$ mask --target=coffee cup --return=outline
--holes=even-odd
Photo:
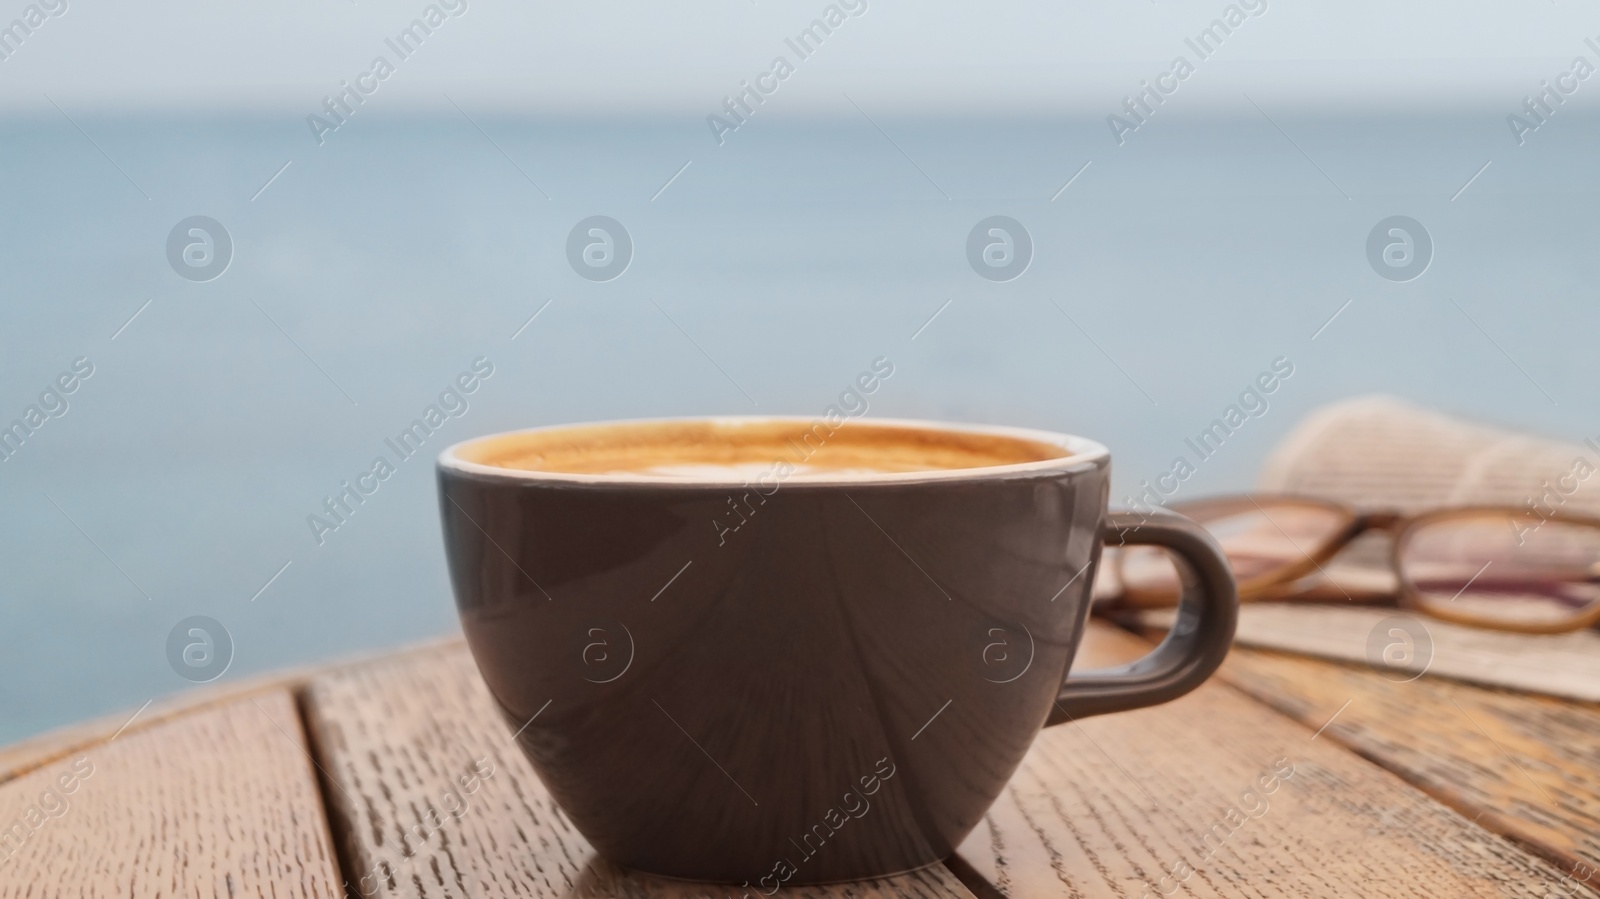
[[[480,671],[517,742],[567,816],[602,855],[621,866],[672,877],[743,885],[752,896],[785,886],[879,877],[945,860],[984,815],[1045,725],[1167,702],[1197,687],[1219,666],[1232,639],[1238,602],[1226,559],[1204,530],[1178,515],[1108,512],[1110,453],[1095,441],[1046,431],[877,419],[705,418],[545,427],[478,438],[445,449],[438,464],[444,543],[463,629]],[[1104,545],[1147,544],[1169,549],[1188,584],[1174,628],[1147,657],[1122,668],[1067,674],[1089,617],[1091,583]]]

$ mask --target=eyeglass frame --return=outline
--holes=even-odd
[[[1389,567],[1396,580],[1395,600],[1400,607],[1412,609],[1445,621],[1480,628],[1531,634],[1554,634],[1574,632],[1600,623],[1600,598],[1565,620],[1548,622],[1518,622],[1446,606],[1428,599],[1407,574],[1401,560],[1410,541],[1420,527],[1450,519],[1537,514],[1528,508],[1500,505],[1473,505],[1449,506],[1410,515],[1393,509],[1363,509],[1339,501],[1297,494],[1225,494],[1172,505],[1169,510],[1192,518],[1195,511],[1224,510],[1211,520],[1255,509],[1278,528],[1262,501],[1280,506],[1294,504],[1341,513],[1345,522],[1313,553],[1308,553],[1281,531],[1303,558],[1273,571],[1245,579],[1236,579],[1240,603],[1290,599],[1295,595],[1294,585],[1314,573],[1323,571],[1323,564],[1334,558],[1357,538],[1369,532],[1384,532],[1391,536]],[[1541,524],[1555,521],[1600,529],[1600,517],[1578,513],[1556,512],[1549,516],[1537,513]],[[1123,571],[1126,556],[1120,553],[1112,564],[1123,591],[1111,607],[1140,607],[1138,603],[1126,601],[1132,594]],[[1204,528],[1206,519],[1194,518]]]

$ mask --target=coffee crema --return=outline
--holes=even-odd
[[[834,428],[816,421],[773,419],[706,419],[568,426],[504,434],[464,443],[453,450],[460,461],[513,470],[585,475],[615,475],[714,480],[741,480],[772,470],[777,463],[791,465],[794,478],[931,472],[1033,463],[1066,457],[1072,452],[1065,446],[989,432],[925,428],[908,425],[851,421]]]

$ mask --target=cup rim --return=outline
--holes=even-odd
[[[1013,478],[1072,472],[1096,467],[1109,458],[1109,449],[1095,440],[1058,432],[1009,426],[876,417],[847,420],[841,427],[859,421],[881,426],[974,433],[1044,443],[1067,451],[1063,456],[1039,461],[955,469],[848,475],[793,475],[781,480],[786,489],[821,487],[855,487]],[[443,449],[436,460],[437,469],[510,482],[579,486],[638,486],[724,489],[748,486],[750,478],[685,476],[621,473],[584,474],[507,468],[468,461],[459,456],[459,450],[481,441],[574,428],[702,422],[737,425],[763,422],[814,423],[821,419],[792,415],[708,415],[622,419],[548,425],[484,434],[457,442]]]

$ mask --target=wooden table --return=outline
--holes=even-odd
[[[1600,880],[1600,708],[1433,679],[1397,684],[1363,667],[1237,648],[1218,679],[1174,704],[1047,729],[981,825],[944,866],[868,883],[784,890],[806,897],[1513,896],[1594,896]],[[212,692],[0,749],[0,897],[135,896],[719,897],[741,896],[737,888],[672,882],[626,872],[601,860],[556,806],[502,725],[462,643],[454,641],[354,664]],[[1143,653],[1148,643],[1096,623],[1079,661],[1084,667],[1111,664]]]

